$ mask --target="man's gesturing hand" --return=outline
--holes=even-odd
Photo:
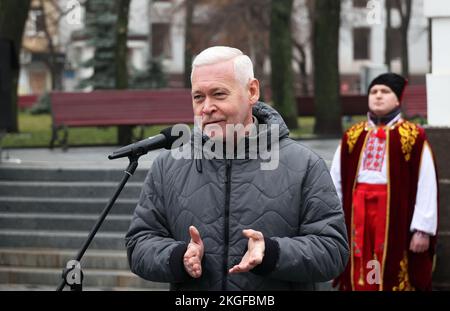
[[[191,239],[183,258],[183,261],[185,269],[190,276],[194,278],[199,278],[202,273],[202,268],[201,263],[204,252],[204,246],[198,230],[193,226],[189,226],[189,232]]]
[[[264,236],[261,232],[249,229],[245,229],[247,230],[243,230],[243,234],[248,238],[248,249],[241,261],[238,265],[236,265],[229,270],[229,273],[236,273],[247,272],[254,268],[262,262],[264,256],[265,246]]]

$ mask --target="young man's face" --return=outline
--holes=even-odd
[[[397,97],[393,91],[388,86],[384,85],[375,85],[370,89],[369,96],[369,108],[375,115],[379,116],[383,116],[391,112],[395,108],[399,106],[399,102]]]
[[[193,109],[195,117],[201,117],[203,130],[205,134],[211,137],[218,137],[220,133],[225,140],[226,134],[226,124],[232,124],[234,125],[241,124],[245,126],[252,123],[252,106],[259,98],[259,82],[254,78],[246,88],[240,82],[235,79],[234,67],[233,60],[228,61],[215,64],[196,67],[193,73],[192,80],[192,89]],[[222,129],[221,133],[212,130],[218,126]]]

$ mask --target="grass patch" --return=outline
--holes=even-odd
[[[321,137],[314,134],[315,118],[313,117],[299,117],[298,119],[299,129],[290,130],[290,137],[296,139],[304,139],[319,138]],[[367,116],[353,116],[350,118],[342,118],[342,127],[344,131],[354,124],[363,121],[367,120]],[[339,132],[339,137],[341,134]]]
[[[290,130],[290,134],[289,136],[294,139],[309,138],[310,138],[314,137],[313,132],[315,121],[316,120],[312,117],[299,117],[297,120],[299,125],[299,129],[292,129]]]
[[[47,114],[33,115],[26,112],[20,112],[18,117],[19,127],[19,133],[10,134],[6,134],[2,141],[2,147],[9,148],[36,147],[48,147],[49,145],[52,133],[51,126],[51,115]],[[68,129],[68,141],[69,147],[78,146],[117,145],[117,127],[77,127]],[[159,126],[148,126],[144,127],[144,132],[143,137],[148,137],[159,133],[166,126],[163,125]],[[139,137],[141,129],[136,127],[134,130],[135,137]]]
[[[50,140],[51,134],[51,119],[50,115],[33,115],[24,112],[20,112],[18,117],[19,133],[11,134],[6,134],[2,141],[2,147],[18,147],[41,146],[48,146]]]

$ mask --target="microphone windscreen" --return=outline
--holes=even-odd
[[[174,127],[168,127],[162,130],[160,133],[165,136],[166,140],[164,145],[163,148],[167,149],[171,149],[174,142],[181,138],[187,138],[182,142],[183,144],[189,141],[190,135],[190,130],[189,126],[185,125],[181,130],[179,129],[181,128],[177,127],[178,131],[176,131],[172,136],[172,128]],[[188,134],[186,135],[184,137],[184,134]]]

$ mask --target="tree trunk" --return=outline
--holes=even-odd
[[[25,23],[27,19],[30,5],[30,0],[17,1],[15,0],[1,0],[0,3],[0,131],[13,132],[18,132],[17,111],[17,91],[20,68],[20,52],[22,43],[22,39]]]
[[[255,44],[254,63],[254,72],[255,78],[259,79],[260,85],[260,99],[261,101],[265,101],[266,89],[266,82],[264,70],[264,65],[266,54],[266,49],[265,51],[264,46],[265,45],[260,42],[256,42]]]
[[[297,49],[300,55],[300,57],[297,62],[299,67],[300,80],[301,88],[301,92],[302,96],[308,96],[309,94],[308,79],[307,69],[306,71],[307,65],[307,58],[304,45],[301,44],[297,42],[293,41],[295,46]]]
[[[184,60],[184,84],[185,88],[191,88],[191,67],[193,59],[192,42],[192,24],[193,14],[195,6],[195,0],[185,0],[186,11],[185,20],[185,37]]]
[[[128,23],[130,0],[119,0],[117,4],[117,17],[116,32],[115,61],[116,66],[115,75],[115,81],[116,89],[127,89],[128,87],[127,53],[127,45]],[[133,128],[132,126],[118,126],[118,143],[121,145],[131,144]]]
[[[386,9],[386,19],[385,40],[385,63],[387,67],[389,72],[391,71],[391,59],[392,59],[390,51],[391,49],[391,34],[392,30],[391,15],[392,4],[391,1],[393,0],[386,0],[386,5],[385,3]]]
[[[428,72],[431,73],[432,71],[432,51],[433,53],[432,46],[432,19],[430,18],[428,18],[428,61],[429,67]]]
[[[115,49],[116,71],[115,70],[116,78],[116,89],[128,89],[128,81],[127,58],[127,44],[128,24],[128,20],[130,0],[118,0],[118,15],[116,29],[116,44]]]
[[[44,33],[46,37],[47,41],[48,51],[48,59],[45,59],[45,63],[50,71],[51,85],[51,90],[62,90],[62,86],[60,82],[60,76],[57,72],[56,56],[55,49],[52,37],[49,31],[47,14],[45,5],[44,4],[44,0],[40,0],[40,6],[42,10],[43,17],[44,23]]]
[[[341,116],[339,67],[338,60],[340,17],[340,1],[316,0],[315,3],[314,26],[313,42],[314,60],[314,86],[315,108],[315,119],[314,134],[325,136],[340,136],[342,132]]]
[[[270,0],[253,0],[253,5],[247,0],[241,0],[241,2],[250,3],[246,8],[247,8],[244,12],[245,25],[255,26],[248,32],[249,41],[248,39],[250,55],[253,61],[255,78],[259,79],[260,91],[260,96],[259,100],[265,102],[266,98],[267,84],[266,78],[264,70],[265,60],[266,60],[269,48],[268,36],[270,27]]]
[[[407,35],[408,37],[408,28],[406,28],[406,29],[402,27],[401,32],[402,33],[401,38],[401,47],[402,45],[401,53],[402,73],[402,74],[405,78],[409,79],[409,59],[408,54],[409,56],[408,40]]]
[[[409,27],[411,16],[412,4],[412,0],[396,0],[396,5],[400,13],[401,19],[401,24],[400,28],[401,32],[401,54],[402,70],[402,74],[405,78],[409,79],[409,52],[408,41],[409,43],[408,36]]]
[[[271,75],[271,79],[272,97],[274,106],[280,113],[289,128],[292,129],[298,128],[297,115],[297,110],[294,92],[292,65],[292,50],[291,27],[291,16],[293,0],[279,0],[272,1],[271,8],[270,43]]]

